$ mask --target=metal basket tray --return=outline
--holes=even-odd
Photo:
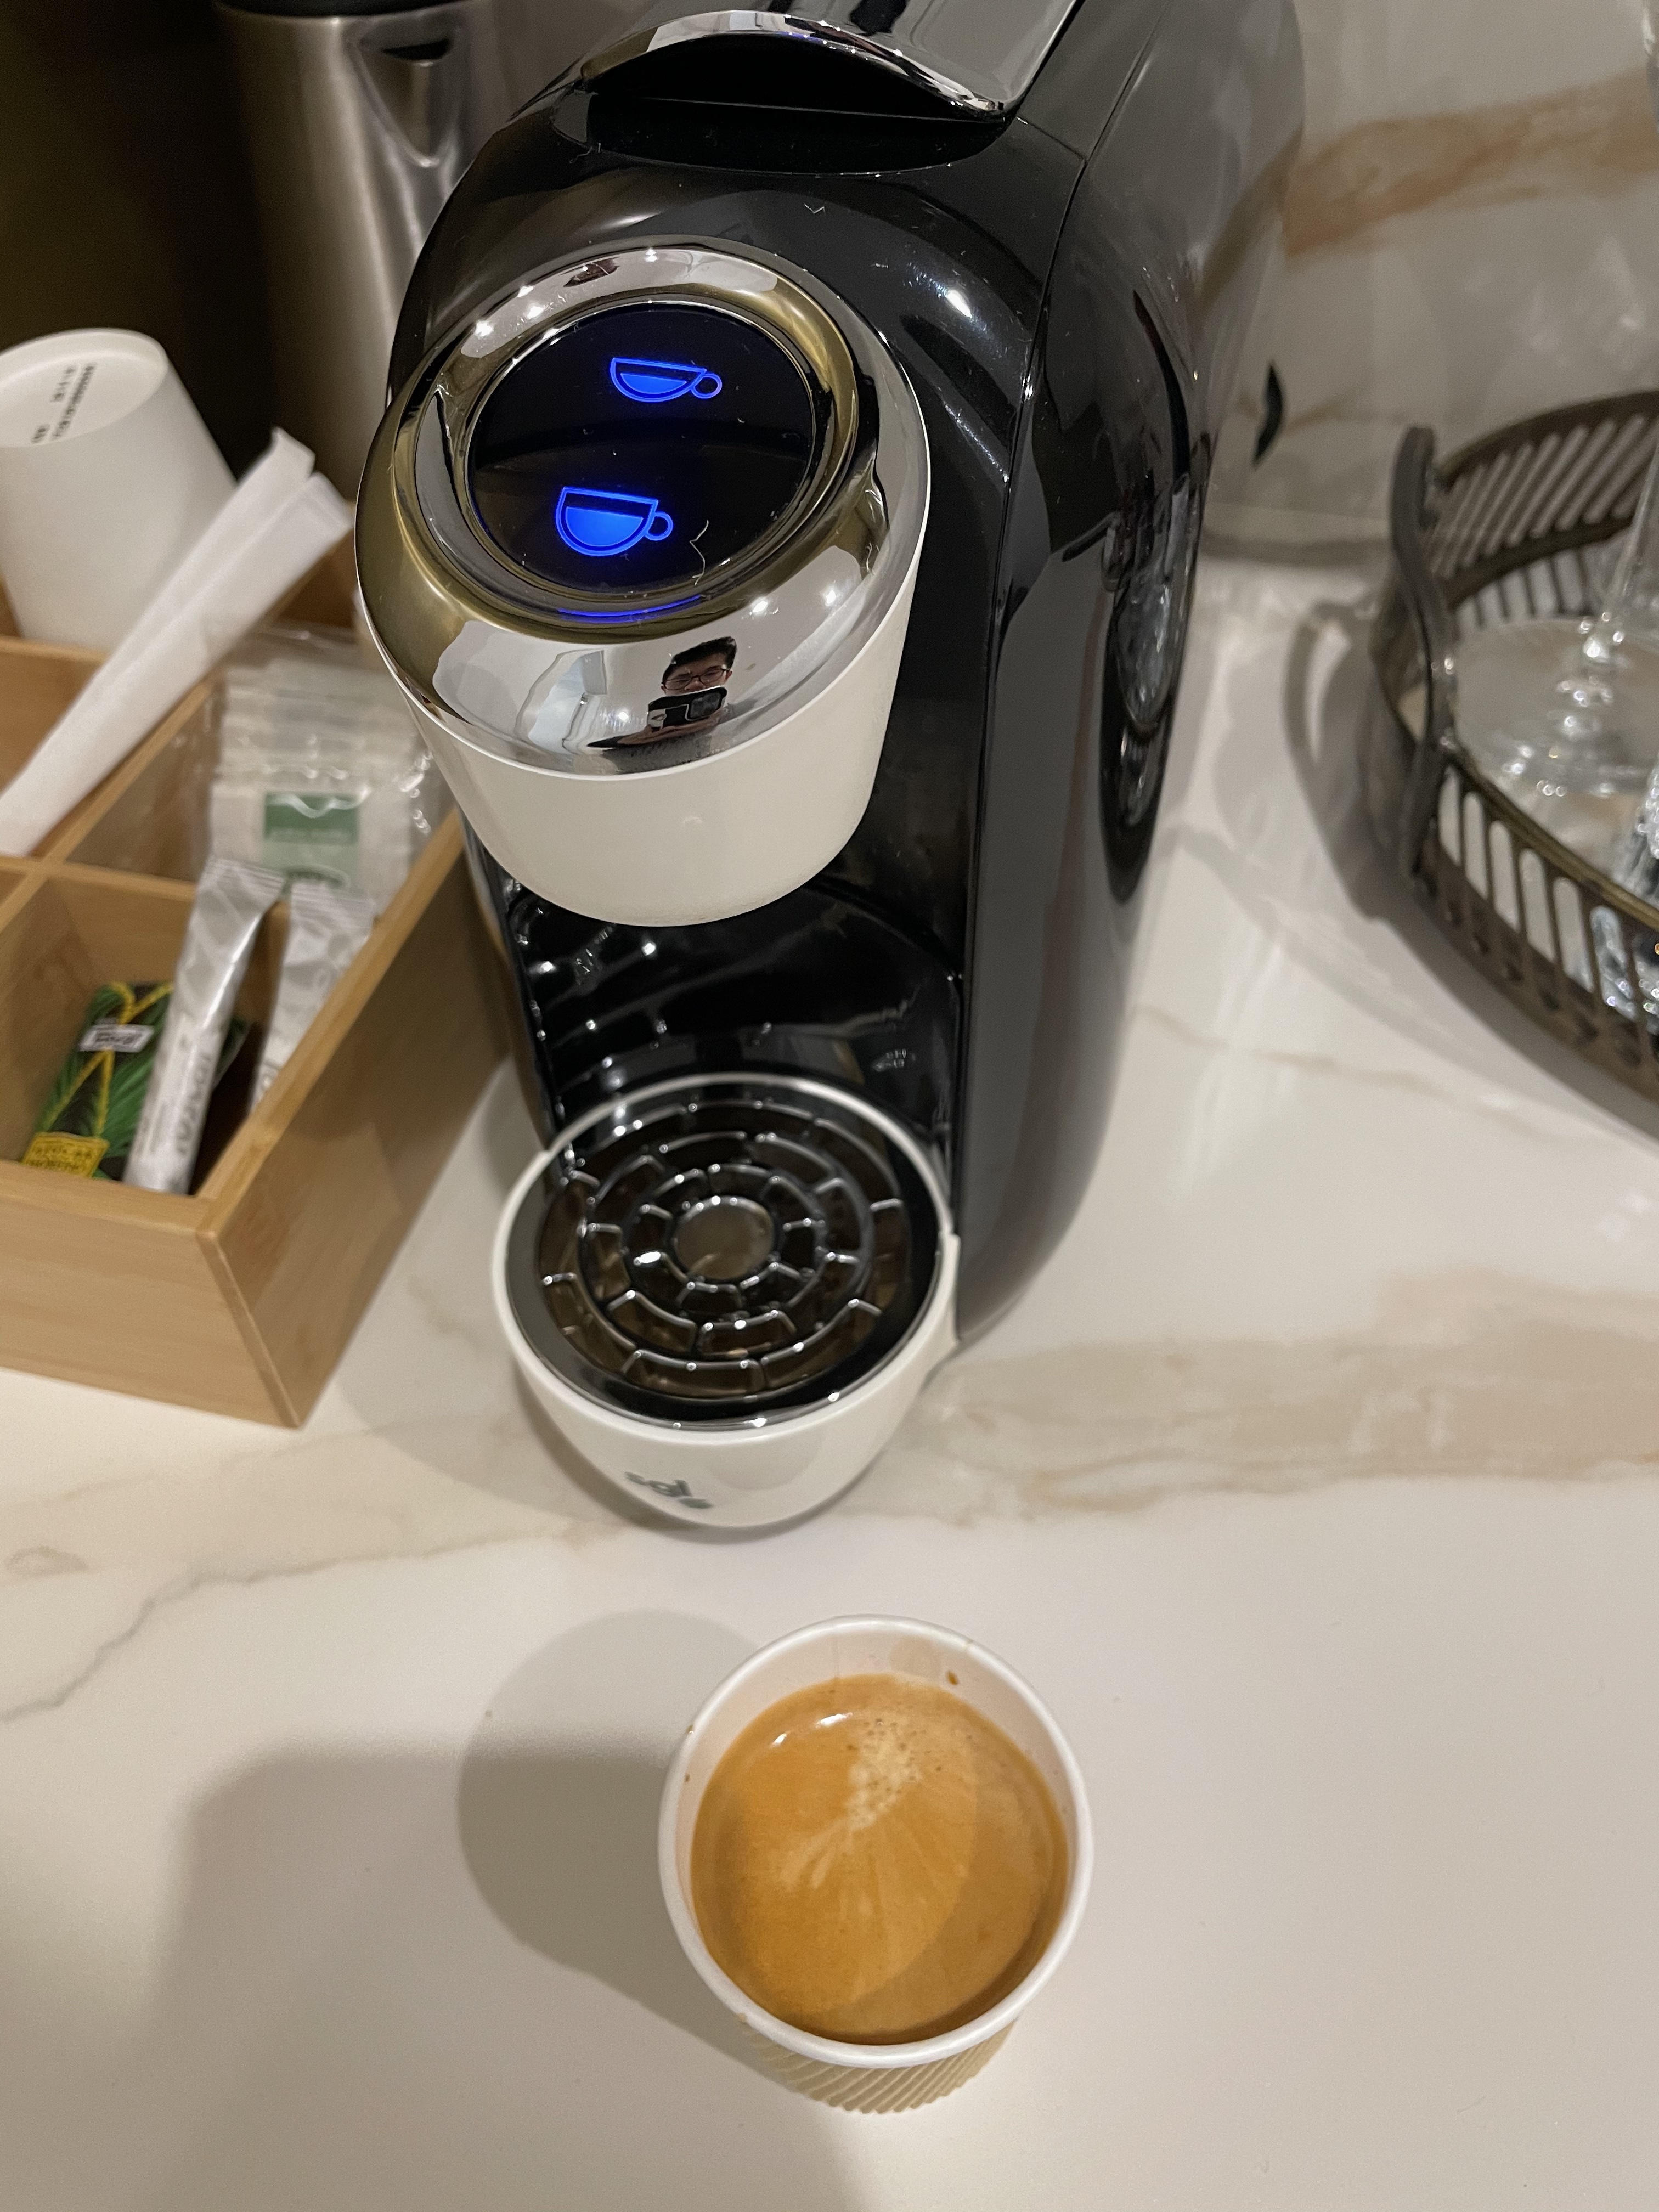
[[[1393,563],[1370,641],[1384,709],[1370,717],[1361,744],[1366,805],[1377,835],[1446,936],[1504,995],[1554,1036],[1633,1089],[1659,1102],[1659,913],[1532,820],[1474,763],[1455,731],[1459,642],[1492,623],[1595,615],[1607,562],[1596,551],[1629,526],[1659,428],[1659,391],[1647,391],[1543,413],[1488,435],[1437,464],[1430,430],[1409,430],[1396,457],[1389,504]]]

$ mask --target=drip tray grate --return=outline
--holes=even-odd
[[[721,1081],[677,1085],[617,1104],[564,1145],[526,1195],[508,1239],[507,1287],[521,1329],[551,1370],[590,1396],[626,1411],[676,1422],[747,1419],[827,1401],[868,1375],[896,1349],[925,1307],[940,1257],[940,1209],[928,1182],[884,1122],[853,1100],[776,1081]]]

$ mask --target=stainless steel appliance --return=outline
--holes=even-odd
[[[567,66],[616,15],[598,0],[550,5],[541,0],[440,0],[440,4],[356,7],[332,0],[216,0],[234,55],[258,199],[269,291],[277,407],[282,424],[314,449],[325,472],[346,496],[355,495],[364,457],[386,404],[387,365],[398,310],[422,242],[478,148],[514,109]]]
[[[1065,1231],[1097,1157],[1170,732],[1210,459],[1301,122],[1301,58],[1289,0],[819,1],[805,11],[659,17],[574,70],[490,142],[440,218],[406,298],[359,512],[359,569],[371,625],[467,815],[519,993],[523,1058],[548,1147],[508,1201],[496,1249],[497,1310],[526,1380],[572,1443],[616,1486],[688,1522],[775,1525],[844,1488],[885,1441],[934,1363],[1005,1309]]]

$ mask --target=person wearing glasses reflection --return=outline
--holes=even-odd
[[[644,755],[641,765],[670,765],[697,756],[699,747],[683,742],[706,733],[718,724],[725,709],[737,648],[735,638],[723,636],[705,640],[675,654],[662,673],[662,696],[650,703],[643,728],[599,741],[590,750]]]

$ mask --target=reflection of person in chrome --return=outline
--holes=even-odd
[[[728,636],[708,640],[674,656],[662,674],[664,696],[653,703],[647,712],[647,729],[653,732],[702,731],[714,725],[723,711],[737,648],[735,640]]]
[[[733,637],[723,636],[703,641],[673,655],[661,677],[662,696],[649,704],[645,727],[601,741],[591,750],[633,752],[650,750],[651,765],[669,765],[669,759],[654,749],[669,747],[671,741],[698,736],[715,727],[724,711],[737,648]]]

